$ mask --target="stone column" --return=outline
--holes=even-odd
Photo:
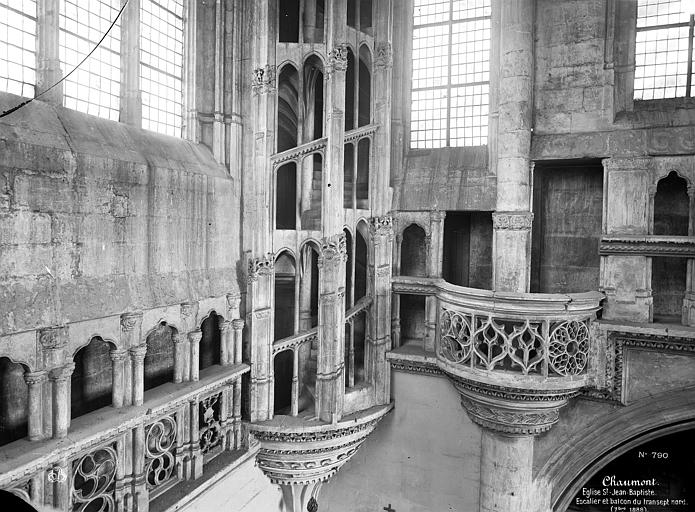
[[[130,349],[132,368],[132,404],[138,406],[143,404],[144,396],[144,361],[147,349],[147,345],[143,344]]]
[[[47,371],[38,371],[34,372],[28,372],[23,375],[28,388],[28,437],[30,441],[35,441],[44,439],[43,425],[44,405],[42,397],[44,384],[47,380]]]
[[[374,391],[377,405],[385,404],[390,401],[390,365],[386,358],[386,352],[391,349],[391,315],[392,311],[391,296],[391,285],[393,250],[393,231],[392,218],[388,216],[372,218],[370,224],[370,235],[373,252],[373,297],[374,301],[369,311],[367,323],[370,327],[371,335],[367,337],[368,346],[366,348],[368,356],[367,379],[374,387]]]
[[[220,360],[221,365],[226,366],[232,364],[234,352],[234,346],[232,322],[220,317],[219,320],[219,325],[221,336],[221,341],[220,345],[221,349]]]
[[[190,373],[189,380],[195,382],[199,380],[200,345],[200,342],[202,338],[202,333],[198,328],[188,334],[190,346]]]
[[[133,466],[133,490],[135,506],[133,508],[138,511],[147,511],[149,507],[149,496],[146,483],[145,466],[145,430],[143,424],[139,424],[133,430],[133,442],[132,446]]]
[[[128,353],[125,349],[119,350],[111,350],[110,355],[112,362],[112,373],[113,377],[112,386],[112,407],[119,408],[123,406],[126,393],[125,386],[125,363]]]
[[[181,348],[183,379],[185,381],[189,381],[191,373],[191,350],[189,333],[197,328],[196,324],[196,320],[198,309],[198,304],[195,302],[180,303],[181,327],[182,331],[181,336],[183,343]]]
[[[251,401],[251,421],[266,421],[272,414],[272,403],[271,399],[273,363],[272,354],[272,346],[273,318],[272,314],[273,298],[273,290],[272,277],[274,258],[273,253],[269,253],[264,257],[249,260],[247,304],[248,331],[251,337],[249,341],[251,362],[251,381],[250,385]]]
[[[121,347],[127,349],[141,345],[141,336],[142,312],[129,312],[121,314]],[[134,389],[136,384],[133,380],[135,376],[133,371],[125,372],[124,395],[124,401],[123,405],[133,405],[133,397],[136,395]]]
[[[57,439],[66,437],[70,423],[70,379],[75,367],[74,362],[70,362],[61,367],[50,370],[49,375],[52,382],[53,396],[53,438]]]
[[[54,463],[52,467],[49,470],[49,477],[48,482],[52,481],[53,489],[53,506],[57,509],[63,511],[69,509],[70,501],[70,485],[71,481],[68,461],[64,459]]]
[[[188,345],[185,339],[185,335],[176,331],[173,335],[172,340],[174,344],[174,375],[173,379],[174,383],[180,383],[184,381],[184,371],[185,353]]]
[[[610,158],[603,161],[605,179],[604,196],[603,237],[618,237],[626,235],[647,235],[649,227],[649,198],[648,194],[653,163],[652,157]],[[601,257],[600,287],[607,297],[603,311],[603,318],[609,320],[616,319],[635,322],[651,322],[653,302],[651,290],[651,258],[643,255],[619,254],[610,254]],[[613,197],[622,197],[621,201],[608,200]]]
[[[689,257],[687,261],[686,280],[686,286],[685,295],[682,304],[682,313],[681,324],[695,327],[695,259]],[[687,191],[689,199],[689,218],[688,235],[693,236],[695,229],[695,225],[693,217],[695,213],[695,187],[690,183],[687,187]],[[653,198],[650,201],[653,207]],[[653,212],[652,214],[652,225],[653,223]]]
[[[234,364],[241,364],[243,360],[242,342],[243,340],[243,330],[245,323],[243,319],[232,319],[233,336],[234,340],[233,341],[233,360]],[[231,353],[230,358],[231,360]]]
[[[446,215],[446,211],[436,210],[432,210],[430,213],[430,257],[427,263],[428,267],[427,271],[427,275],[431,277],[442,277],[443,250],[444,228],[444,222]]]
[[[41,94],[60,80],[63,76],[60,67],[59,48],[59,2],[52,0],[37,0],[37,57],[36,84],[36,95]],[[63,87],[61,83],[42,96],[42,100],[56,106],[63,106]]]
[[[120,121],[140,129],[142,121],[142,96],[140,88],[140,22],[141,0],[130,0],[121,17],[121,86]]]
[[[201,451],[199,439],[200,437],[199,418],[200,412],[200,407],[198,402],[194,400],[190,402],[190,427],[191,471],[190,478],[197,479],[202,475],[203,463],[203,455]]]
[[[241,379],[239,378],[233,383],[233,417],[234,439],[234,449],[238,450],[242,448],[241,429],[242,424],[241,413],[242,398],[241,395]]]
[[[530,279],[531,219],[530,155],[533,101],[534,45],[534,0],[510,0],[502,2],[501,15],[500,43],[499,116],[497,172],[497,213],[493,215],[493,273],[494,289],[499,291],[528,292]]]
[[[342,416],[344,393],[344,331],[345,317],[344,302],[345,264],[347,257],[344,234],[323,239],[319,261],[319,342],[317,360],[316,393],[316,413],[322,421],[336,423]]]
[[[293,371],[292,378],[291,401],[291,416],[298,416],[299,391],[299,353],[297,348],[291,352],[293,352]]]
[[[69,332],[67,327],[51,327],[37,331],[37,345],[41,350],[43,354],[43,367],[49,370],[55,368],[59,368],[64,364],[66,356],[65,351],[69,336]],[[42,386],[43,390],[42,394],[43,408],[43,434],[45,438],[54,436],[54,411],[53,380],[49,384]]]

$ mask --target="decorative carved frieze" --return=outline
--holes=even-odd
[[[376,44],[375,53],[375,57],[374,64],[376,68],[388,68],[392,67],[392,46],[390,42],[386,41],[381,41]]]
[[[503,434],[516,435],[537,435],[550,429],[559,419],[559,408],[555,409],[531,411],[502,408],[481,403],[462,396],[461,401],[471,420],[481,426]]]
[[[252,87],[252,93],[255,95],[266,94],[275,91],[276,87],[276,66],[267,65],[266,66],[257,68],[253,70]]]
[[[416,361],[396,359],[390,359],[391,369],[411,373],[442,376],[443,372],[435,363],[420,361]]]
[[[665,256],[676,257],[695,258],[695,237],[675,237],[667,239],[661,236],[621,237],[611,237],[603,237],[600,243],[599,252],[602,256],[609,255],[620,255]]]
[[[37,331],[37,336],[39,344],[45,349],[54,350],[60,349],[67,345],[68,339],[68,327],[64,326],[59,327],[50,327]]]
[[[493,229],[498,230],[518,230],[527,231],[531,230],[534,214],[530,212],[495,212],[492,214],[493,222]]]
[[[257,280],[260,275],[268,275],[272,273],[274,265],[274,258],[275,260],[274,253],[270,252],[265,255],[257,258],[253,258],[249,259],[248,270],[248,281],[253,282]]]
[[[289,161],[294,161],[298,164],[300,164],[302,158],[309,154],[316,153],[324,155],[327,143],[326,137],[321,139],[315,140],[276,154],[271,157],[271,161],[275,168]]]

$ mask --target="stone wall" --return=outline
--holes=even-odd
[[[221,295],[237,289],[236,266],[239,256],[239,188],[204,146],[115,123],[36,101],[0,121],[0,318],[0,331],[4,334],[150,308]],[[0,93],[0,111],[21,102],[19,97]]]

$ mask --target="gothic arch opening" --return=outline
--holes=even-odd
[[[275,355],[274,360],[274,414],[288,414],[291,403],[294,356],[293,350],[285,350]]]
[[[213,310],[206,319],[201,323],[201,331],[202,335],[199,350],[199,371],[211,366],[220,364],[221,348],[221,333],[219,324],[221,317],[217,315]]]
[[[303,142],[319,139],[323,136],[324,86],[324,74],[323,65],[320,59],[316,55],[312,55],[306,59],[303,69],[303,95],[304,111]]]
[[[360,139],[358,144],[357,159],[357,170],[355,182],[355,189],[356,207],[362,209],[369,209],[369,192],[370,154],[371,140],[367,137]]]
[[[355,281],[354,288],[354,300],[356,302],[367,294],[367,279],[368,257],[367,249],[368,229],[364,222],[360,222],[357,227],[355,242],[355,254],[354,277]]]
[[[0,446],[4,445],[27,436],[28,418],[28,387],[23,375],[29,370],[22,364],[12,362],[8,357],[0,357]]]
[[[174,337],[178,335],[177,330],[169,325],[165,322],[161,322],[146,338],[147,351],[144,361],[144,391],[148,390],[168,382],[172,382],[174,375]]]
[[[299,42],[299,22],[300,18],[299,14],[300,4],[300,0],[280,0],[278,4],[278,28],[279,42],[286,42],[295,43]]]
[[[278,126],[277,133],[277,151],[281,152],[296,147],[298,143],[299,105],[299,75],[296,69],[290,64],[286,64],[280,71],[278,78],[278,90],[277,94],[278,108],[277,122]]]
[[[687,258],[656,256],[652,258],[652,274],[653,322],[681,323],[682,307],[686,289],[687,273]],[[658,182],[654,202],[653,234],[657,235],[678,236],[687,236],[689,231],[689,221],[690,211],[686,180],[679,176],[673,170],[669,175]]]
[[[426,234],[423,228],[416,224],[410,224],[403,232],[401,246],[401,260],[400,265],[401,271],[401,275],[410,276],[421,276],[423,277],[427,275],[427,255]]]
[[[290,336],[295,333],[295,287],[296,267],[294,257],[285,250],[277,258],[275,262],[275,298],[274,321],[274,330],[275,334],[274,339],[277,340]]]
[[[75,366],[71,379],[71,418],[75,418],[112,404],[113,364],[110,355],[113,345],[97,336],[92,338],[89,344],[77,351],[73,358]]]
[[[370,50],[366,45],[362,45],[359,50],[359,82],[358,87],[359,91],[358,102],[358,126],[364,126],[370,124],[371,120],[371,81],[372,59]]]
[[[356,74],[355,57],[351,48],[347,48],[347,63],[345,83],[345,130],[348,131],[355,128],[355,110],[356,100],[355,96],[357,91],[356,84]]]
[[[275,215],[275,228],[279,230],[283,230],[287,229],[292,230],[296,229],[296,219],[297,215],[296,208],[296,185],[297,181],[296,174],[296,162],[290,162],[283,165],[276,170],[276,177],[275,190],[276,194]]]
[[[344,146],[344,202],[343,207],[347,209],[354,208],[355,204],[354,196],[355,190],[355,146],[351,143],[346,143]]]
[[[305,157],[302,162],[303,175],[302,196],[302,206],[301,225],[303,230],[317,230],[321,229],[321,220],[323,172],[323,156],[319,153],[314,153]]]
[[[318,282],[319,278],[318,257],[318,250],[314,243],[308,243],[301,248],[300,293],[299,301],[300,305],[300,322],[299,331],[305,331],[317,325],[318,323]]]

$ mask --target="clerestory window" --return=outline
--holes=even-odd
[[[693,68],[693,33],[695,25],[695,0],[638,0],[636,30],[635,61],[634,100],[648,100],[692,96]]]
[[[491,0],[415,0],[412,51],[412,90],[410,144],[411,148],[437,148],[449,146],[477,146],[487,144],[488,128],[490,30]]]

